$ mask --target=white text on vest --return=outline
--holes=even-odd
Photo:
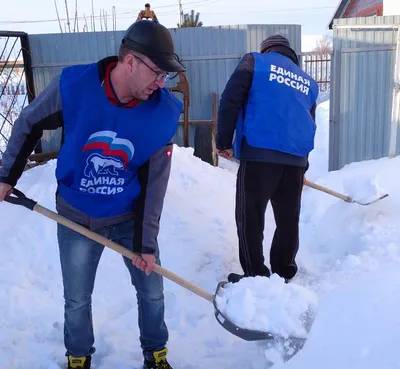
[[[310,84],[310,80],[304,78],[291,71],[286,70],[273,64],[271,64],[269,81],[276,81],[281,84],[285,84],[286,85],[300,91],[306,95],[310,94],[309,93],[309,88]]]

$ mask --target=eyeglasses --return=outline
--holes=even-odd
[[[163,78],[166,82],[170,77],[170,75],[167,71],[167,73],[163,73],[155,70],[151,67],[145,62],[140,58],[138,56],[134,55],[135,58],[139,60],[145,65],[152,71],[156,74],[156,76],[155,80],[158,81],[162,80]]]

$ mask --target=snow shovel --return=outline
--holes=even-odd
[[[355,200],[350,197],[332,190],[314,183],[304,179],[304,184],[308,186],[309,187],[319,190],[326,193],[343,200],[346,202],[351,203],[356,203],[364,206],[369,205],[378,201],[390,195],[386,194],[385,194],[369,202],[363,203]]]
[[[270,333],[254,330],[245,329],[237,326],[219,311],[216,301],[216,296],[220,290],[227,282],[223,281],[218,284],[215,295],[208,292],[164,268],[156,264],[153,271],[185,288],[205,299],[213,303],[215,316],[220,325],[228,331],[238,337],[247,341],[257,341],[275,338]],[[20,191],[14,188],[11,195],[5,197],[5,201],[16,205],[20,205],[32,211],[35,211],[95,241],[131,259],[140,256],[116,243],[96,233],[91,231],[84,227],[40,205],[35,201],[27,197]]]

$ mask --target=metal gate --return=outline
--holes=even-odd
[[[12,127],[23,108],[31,102],[35,98],[35,94],[31,64],[31,60],[28,36],[25,32],[0,31],[0,159],[4,152],[11,134]],[[40,145],[34,151],[41,152]]]
[[[323,54],[314,52],[303,52],[299,54],[301,62],[301,66],[304,71],[312,77],[316,81],[319,86],[320,92],[329,92],[331,79],[330,80],[331,72],[331,59],[332,53]]]

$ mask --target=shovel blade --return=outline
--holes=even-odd
[[[223,315],[218,309],[215,309],[215,316],[217,320],[224,329],[238,337],[246,341],[252,341],[269,340],[274,339],[274,336],[267,332],[258,331],[246,329],[241,328],[237,326]]]
[[[353,200],[353,202],[358,204],[361,205],[366,206],[381,200],[384,198],[388,197],[389,195],[387,194],[385,194],[379,197],[378,198],[366,203],[358,202],[360,201]]]
[[[216,291],[214,295],[213,302],[215,312],[215,316],[219,324],[226,330],[232,334],[246,341],[263,341],[270,340],[277,341],[288,342],[298,347],[303,346],[307,338],[293,336],[285,337],[269,332],[258,330],[248,329],[239,327],[223,314],[218,308],[216,300],[216,297],[221,288],[229,282],[223,281],[218,284]],[[307,331],[310,332],[313,321],[313,317],[311,312],[309,311],[307,316],[305,320],[305,326]]]

